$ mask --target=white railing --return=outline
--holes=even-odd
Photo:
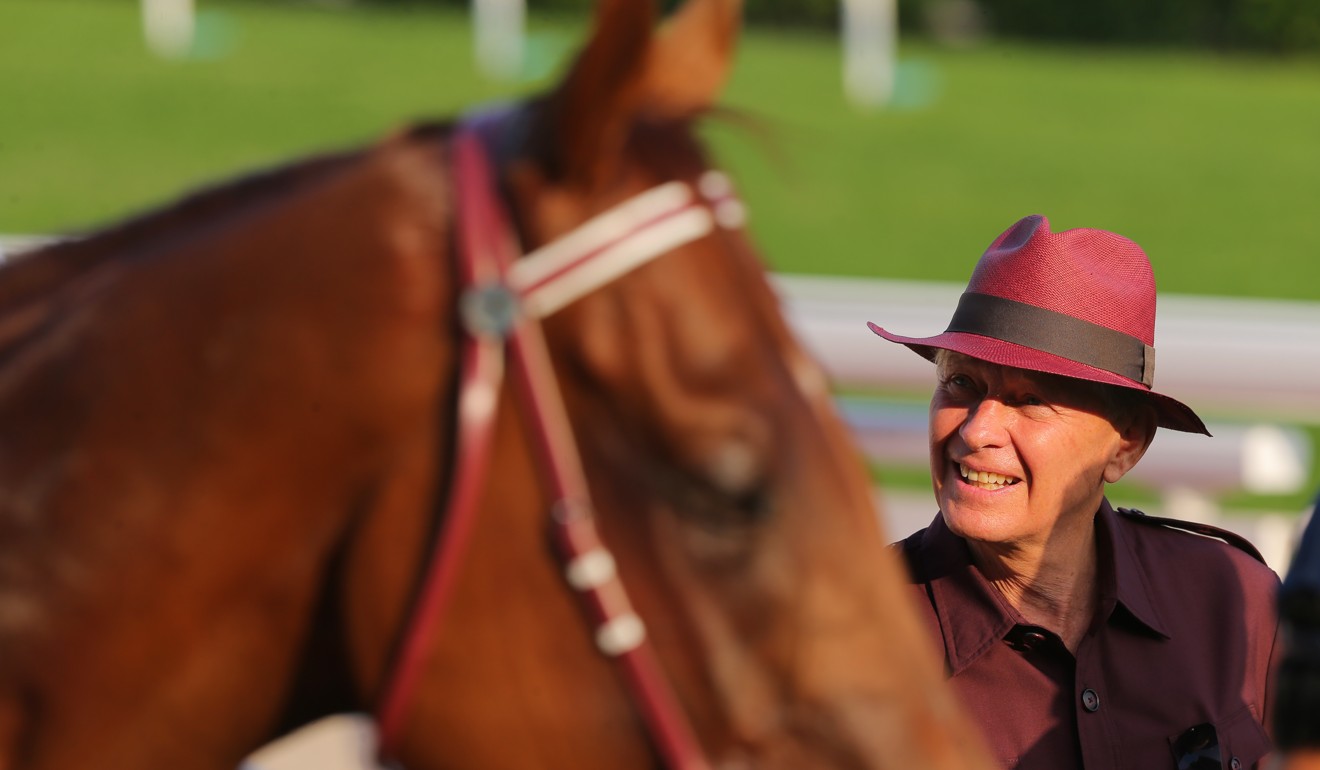
[[[1159,301],[1156,329],[1157,389],[1179,398],[1204,415],[1298,423],[1320,423],[1320,303],[1163,294]],[[919,337],[942,332],[964,287],[953,284],[780,275],[774,278],[793,324],[842,388],[927,391],[932,383],[930,365],[901,346],[879,340],[865,327],[868,320],[900,334]]]
[[[52,240],[48,237],[25,235],[0,235],[0,263],[10,256],[35,247]]]
[[[1298,492],[1308,485],[1313,450],[1307,434],[1296,425],[1320,423],[1320,304],[1171,295],[1160,299],[1156,336],[1158,352],[1157,386],[1192,406],[1205,417],[1214,439],[1163,430],[1130,478],[1162,493],[1162,513],[1182,518],[1217,519],[1217,499],[1234,490],[1276,495]],[[865,326],[869,319],[903,335],[924,336],[942,331],[963,287],[959,285],[906,281],[779,275],[772,277],[792,326],[843,392],[870,392],[874,398],[841,398],[841,407],[866,455],[881,466],[924,468],[927,461],[924,407],[893,398],[893,394],[928,394],[933,382],[933,366],[901,346],[878,339]],[[0,259],[49,240],[33,236],[0,236]],[[921,499],[912,515],[925,515],[931,504]],[[1287,558],[1276,553],[1271,564]]]

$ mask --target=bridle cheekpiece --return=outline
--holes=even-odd
[[[456,194],[460,291],[459,312],[464,330],[458,402],[454,470],[443,517],[439,524],[419,592],[383,686],[376,711],[379,756],[388,761],[397,755],[407,709],[413,698],[429,648],[439,634],[440,625],[474,521],[492,449],[493,423],[507,363],[528,417],[528,432],[553,500],[550,507],[553,541],[564,564],[565,579],[587,609],[598,650],[616,661],[637,709],[666,766],[678,770],[708,770],[710,766],[646,635],[644,623],[633,608],[611,554],[598,535],[586,478],[540,324],[550,314],[651,260],[721,228],[741,228],[745,211],[724,174],[709,170],[695,185],[676,180],[656,186],[594,217],[558,239],[522,256],[499,196],[486,139],[489,122],[480,118],[458,125],[451,140]]]

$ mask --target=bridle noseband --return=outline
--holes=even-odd
[[[500,200],[483,132],[470,121],[457,126],[452,143],[456,195],[461,318],[464,331],[458,401],[454,470],[445,512],[433,542],[426,572],[377,704],[378,754],[386,761],[397,756],[406,711],[414,695],[426,655],[436,636],[472,528],[492,448],[493,424],[506,361],[528,417],[530,436],[553,500],[550,506],[553,540],[563,562],[567,583],[579,596],[594,626],[597,648],[617,662],[629,692],[666,767],[682,770],[708,770],[709,765],[623,586],[613,557],[598,536],[586,478],[540,325],[543,318],[648,261],[722,227],[740,227],[744,213],[725,176],[709,171],[695,186],[676,181],[654,187],[593,218],[561,238],[522,257]]]

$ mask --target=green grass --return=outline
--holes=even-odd
[[[746,34],[725,103],[759,119],[759,131],[716,122],[707,129],[720,158],[735,172],[752,207],[754,229],[771,264],[780,270],[961,281],[988,240],[1023,214],[1045,212],[1057,227],[1094,226],[1121,231],[1147,246],[1163,291],[1320,299],[1320,269],[1313,254],[1320,243],[1320,62],[1211,57],[1197,54],[991,45],[956,51],[904,42],[898,108],[870,112],[852,108],[841,95],[837,41],[827,36],[751,30]],[[201,2],[204,58],[181,62],[156,59],[143,46],[137,3],[130,0],[2,0],[0,18],[0,232],[51,231],[88,226],[169,198],[193,185],[300,154],[371,139],[412,118],[449,114],[473,103],[533,90],[557,66],[583,26],[579,20],[535,19],[531,29],[540,72],[526,84],[492,83],[474,74],[467,17],[453,11],[278,3]]]
[[[926,108],[861,114],[839,99],[833,41],[755,37],[747,47],[730,98],[769,114],[782,132],[787,162],[779,166],[757,160],[755,150],[730,139],[719,142],[757,203],[759,232],[774,262],[790,270],[964,281],[972,263],[992,237],[1025,213],[1045,213],[1057,228],[1088,226],[1122,231],[1148,248],[1162,291],[1320,299],[1320,273],[1314,253],[1320,242],[1320,63],[1220,59],[1190,54],[1085,51],[997,46],[958,52],[908,45],[903,49],[907,66],[934,78],[935,100]]]
[[[833,37],[751,29],[746,33],[724,103],[755,119],[753,129],[734,121],[711,121],[705,131],[750,204],[753,230],[772,267],[783,271],[960,281],[992,237],[1025,213],[1046,213],[1057,228],[1092,226],[1122,231],[1147,247],[1162,291],[1320,300],[1320,62],[1165,52],[1035,47],[997,43],[957,51],[904,40],[897,106],[872,112],[851,107],[841,94],[839,50]],[[209,0],[202,3],[199,57],[181,62],[158,59],[145,50],[136,0],[0,0],[0,233],[39,233],[84,229],[165,201],[194,186],[300,155],[371,140],[414,118],[448,115],[472,104],[533,91],[552,77],[585,26],[581,19],[533,18],[531,26],[532,65],[522,83],[494,83],[476,75],[465,14],[431,9]],[[1301,507],[1302,496],[1281,499],[1233,498],[1238,504]]]
[[[92,225],[168,199],[198,184],[303,154],[371,140],[414,118],[447,115],[469,105],[514,93],[514,86],[491,83],[474,76],[467,23],[459,14],[427,10],[359,11],[312,5],[201,2],[200,28],[209,56],[185,61],[160,60],[145,49],[136,3],[123,0],[0,0],[0,232],[49,232]]]

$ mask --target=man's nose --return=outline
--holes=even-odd
[[[980,401],[968,412],[959,430],[960,435],[969,449],[975,451],[980,449],[1006,446],[1008,441],[1008,427],[1013,411],[999,400],[987,398]]]

